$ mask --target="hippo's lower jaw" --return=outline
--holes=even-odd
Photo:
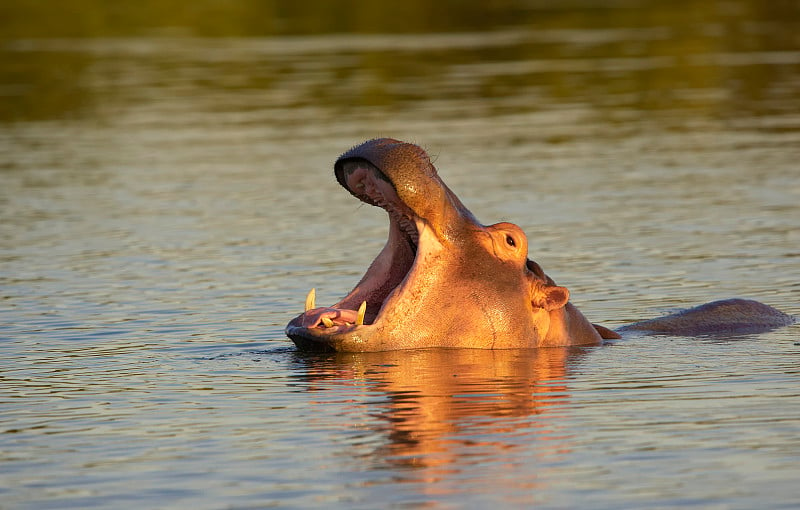
[[[348,165],[343,171],[344,184],[355,195],[363,201],[381,207],[389,213],[390,225],[387,243],[355,288],[339,302],[329,307],[316,307],[314,288],[306,299],[305,312],[291,320],[285,330],[287,335],[300,349],[318,351],[342,350],[344,343],[348,344],[347,350],[362,350],[358,346],[366,342],[370,330],[380,323],[386,304],[403,295],[403,285],[415,265],[421,242],[425,243],[423,249],[438,244],[427,235],[422,240],[419,233],[426,223],[399,199],[391,183],[379,170],[362,163]]]

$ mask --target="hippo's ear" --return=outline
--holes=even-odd
[[[552,311],[564,307],[567,303],[569,299],[569,292],[567,288],[553,285],[546,285],[541,287],[538,291],[534,293],[533,301],[533,305],[539,308],[543,308],[547,311]]]

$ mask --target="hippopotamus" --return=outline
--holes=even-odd
[[[359,144],[338,157],[333,169],[339,184],[361,201],[385,209],[390,223],[387,243],[355,287],[335,305],[317,308],[313,288],[306,298],[305,311],[288,322],[285,332],[299,349],[359,352],[440,347],[447,348],[505,349],[603,344],[604,340],[621,338],[619,333],[592,323],[570,302],[570,290],[556,284],[528,254],[528,241],[520,226],[507,222],[483,226],[441,179],[427,154],[420,146],[389,138],[378,138]],[[732,299],[708,304],[665,317],[623,326],[619,332],[635,330],[686,336],[719,332],[757,331],[791,324],[795,319],[767,305],[750,300]]]

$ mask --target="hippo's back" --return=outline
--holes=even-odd
[[[757,301],[736,298],[712,302],[666,316],[623,326],[618,331],[643,331],[653,333],[670,334],[686,336],[704,335],[757,333],[793,324],[796,320],[791,316]]]

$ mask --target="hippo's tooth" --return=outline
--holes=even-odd
[[[333,321],[329,318],[327,317],[323,317],[321,320],[325,326],[329,328],[334,326],[334,325]]]
[[[358,310],[357,318],[355,322],[355,325],[359,326],[364,324],[364,318],[367,304],[366,301],[363,301]]]
[[[315,308],[315,288],[312,288],[309,292],[306,298],[305,305],[305,311],[307,312],[312,309]]]

